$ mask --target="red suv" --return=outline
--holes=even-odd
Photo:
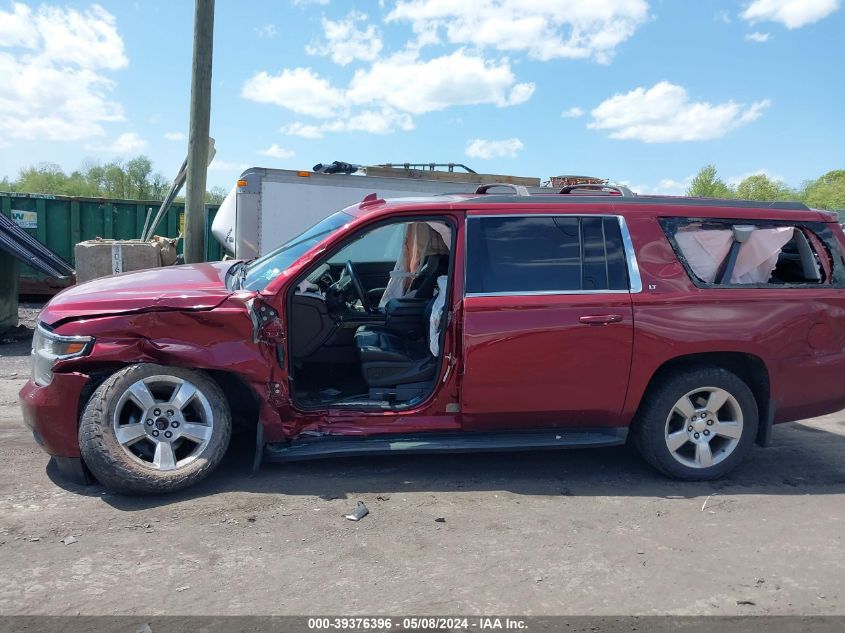
[[[834,215],[797,204],[635,196],[623,188],[566,187],[560,194],[530,195],[520,186],[497,191],[486,185],[475,194],[384,201],[373,196],[327,218],[274,251],[251,262],[219,262],[140,271],[86,283],[60,293],[42,311],[33,342],[33,376],[21,392],[24,420],[67,478],[93,477],[112,490],[139,493],[173,491],[206,477],[220,462],[234,427],[256,428],[256,461],[395,452],[514,450],[619,445],[630,437],[647,461],[668,476],[689,480],[716,479],[737,465],[755,443],[767,445],[773,424],[829,413],[845,407],[845,236]]]

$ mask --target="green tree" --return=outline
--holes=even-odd
[[[52,163],[41,163],[21,170],[17,183],[18,190],[22,192],[63,194],[66,190],[67,178],[59,165]]]
[[[152,170],[152,163],[147,157],[142,155],[135,158],[127,162],[125,168],[127,179],[128,189],[127,193],[132,197],[143,200],[151,198],[151,187],[150,177]]]
[[[170,188],[171,184],[161,172],[155,172],[152,177],[150,182],[151,190],[151,198],[154,200],[162,200],[165,196]]]
[[[225,187],[219,186],[215,186],[206,192],[205,200],[206,204],[216,204],[218,205],[222,203],[229,191]]]
[[[42,163],[24,168],[20,171],[17,179],[11,180],[7,177],[0,178],[0,191],[62,195],[85,197],[99,197],[144,200],[162,200],[170,187],[170,183],[161,172],[153,172],[153,165],[149,158],[142,155],[134,158],[125,163],[118,158],[105,164],[90,160],[84,161],[79,169],[66,174],[59,165],[51,163]],[[206,193],[206,202],[219,204],[228,192],[222,187],[215,187]]]
[[[124,166],[120,160],[115,160],[104,165],[104,187],[106,196],[112,198],[129,198],[127,187],[128,181],[128,177]]]
[[[736,196],[741,199],[760,201],[773,201],[797,198],[797,194],[793,192],[782,182],[771,179],[764,174],[754,174],[746,178],[740,182],[736,189]]]
[[[718,176],[716,167],[710,164],[701,169],[691,182],[686,192],[686,195],[696,197],[727,198],[731,198],[735,197],[733,190],[722,180]]]
[[[816,180],[805,183],[801,197],[808,206],[815,208],[830,210],[840,210],[845,209],[845,170],[834,170],[825,174]]]

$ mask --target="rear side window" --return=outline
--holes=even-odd
[[[599,291],[629,289],[624,251],[618,219],[608,217],[539,216],[471,217],[468,222],[467,284],[466,293],[472,294]]]
[[[822,240],[810,227],[783,223],[766,223],[739,221],[709,220],[701,221],[672,219],[663,221],[664,228],[682,262],[691,274],[692,279],[699,285],[760,286],[797,286],[816,285],[830,282],[831,257]]]

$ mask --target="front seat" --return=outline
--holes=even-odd
[[[426,334],[419,337],[409,337],[388,329],[363,326],[358,329],[355,335],[355,341],[361,363],[363,377],[370,390],[371,398],[382,400],[409,400],[425,394],[435,376],[438,366],[437,359],[430,350],[429,342],[431,314],[437,302],[437,297],[431,297],[422,315],[420,331]],[[440,336],[445,319],[441,317],[439,330],[433,333],[436,337]]]
[[[449,254],[433,254],[425,257],[413,275],[412,281],[404,296],[411,298],[431,298],[439,276],[447,274],[449,262]],[[387,288],[374,288],[368,292],[370,300],[373,304],[380,302]]]
[[[413,280],[405,297],[422,298],[432,298],[438,277],[447,274],[448,270],[449,258],[449,254],[433,254],[425,257],[422,264],[416,272]]]

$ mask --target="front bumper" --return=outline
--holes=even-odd
[[[56,457],[81,457],[78,441],[78,416],[80,397],[89,377],[80,373],[53,374],[52,382],[45,386],[36,385],[31,379],[24,385],[19,395],[24,423],[32,432],[35,440],[49,455]]]

